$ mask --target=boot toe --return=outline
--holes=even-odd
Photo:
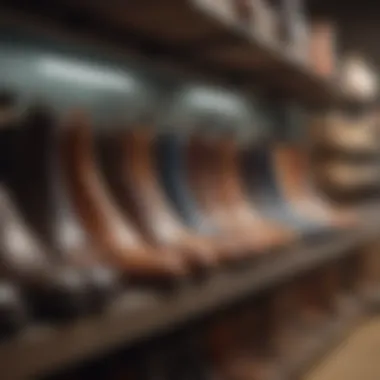
[[[34,305],[37,309],[37,313],[43,317],[57,319],[73,318],[85,314],[89,308],[89,288],[83,271],[70,267],[63,267],[49,273],[42,281],[31,289]]]
[[[26,307],[22,299],[21,293],[17,287],[11,284],[3,281],[0,285],[0,339],[4,339],[14,334],[22,328],[26,324],[27,318],[27,312]]]
[[[121,273],[111,268],[100,266],[93,266],[87,273],[87,281],[88,281],[91,294],[91,306],[92,311],[99,311],[103,309],[113,298],[122,288],[122,278]]]

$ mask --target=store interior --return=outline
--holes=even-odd
[[[380,368],[376,354],[380,349],[380,95],[378,77],[380,55],[377,43],[380,28],[377,17],[380,6],[366,0],[358,3],[318,0],[81,0],[0,1],[0,378],[6,380],[126,380],[377,380]]]

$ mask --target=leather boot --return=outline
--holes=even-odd
[[[308,166],[308,157],[307,152],[300,147],[294,145],[284,144],[277,146],[274,150],[273,155],[274,165],[279,184],[285,197],[293,206],[300,213],[316,219],[334,227],[341,228],[354,227],[358,220],[352,211],[336,209],[332,207],[313,191],[310,179],[310,170]]]
[[[277,182],[281,193],[284,198],[298,214],[315,221],[332,229],[341,230],[346,228],[355,226],[357,222],[357,217],[353,212],[332,207],[316,190],[312,178],[313,169],[312,171],[310,159],[311,147],[309,141],[309,135],[307,132],[308,120],[303,110],[293,104],[272,104],[270,112],[272,135],[270,139],[272,142],[270,151],[272,164],[275,176]]]
[[[205,140],[199,136],[192,136],[187,147],[187,170],[189,183],[194,194],[210,221],[224,234],[231,240],[235,242],[236,246],[235,253],[237,257],[242,258],[251,257],[253,253],[261,253],[265,248],[265,242],[252,236],[252,233],[248,234],[247,231],[243,231],[235,225],[228,212],[223,206],[223,197],[218,189],[219,179],[219,174],[214,168],[217,164],[218,158],[214,155],[212,150]]]
[[[7,338],[15,333],[25,325],[28,318],[28,312],[22,291],[17,283],[12,278],[11,280],[5,276],[0,276],[0,340],[6,338]],[[0,93],[0,128],[6,131],[6,136],[9,134],[8,129],[8,124],[13,122],[15,112],[14,107],[14,100],[12,94]],[[0,166],[1,172],[6,170],[9,167],[10,163],[9,159],[0,153]],[[3,261],[0,253],[0,273],[7,272],[6,261]],[[0,151],[3,151],[9,143],[9,138],[0,142]],[[0,181],[3,181],[2,176],[1,174]],[[0,248],[2,244],[0,240]],[[1,247],[0,252],[3,250]]]
[[[227,262],[241,257],[246,253],[240,242],[227,235],[216,223],[202,206],[192,190],[188,176],[187,169],[187,151],[189,140],[188,136],[182,136],[171,133],[168,133],[159,135],[155,143],[155,151],[158,173],[161,185],[169,201],[180,216],[185,224],[192,230],[203,236],[207,237],[212,240],[220,259]]]
[[[44,317],[51,317],[55,318],[76,316],[88,312],[88,287],[82,272],[76,267],[65,265],[59,260],[53,260],[45,247],[30,232],[12,202],[4,187],[0,187],[0,236],[1,274],[3,278],[7,278],[18,283],[36,313]]]
[[[94,244],[98,246],[105,260],[133,278],[146,279],[170,279],[182,277],[187,273],[188,269],[180,256],[176,252],[154,249],[142,239],[135,227],[120,211],[117,205],[111,197],[106,184],[103,180],[96,164],[92,143],[91,125],[87,116],[82,112],[73,112],[64,125],[62,132],[62,141],[68,152],[64,170],[70,196],[73,202],[73,207]]]
[[[216,265],[218,261],[217,253],[210,241],[200,236],[196,235],[181,222],[175,211],[166,200],[158,179],[157,172],[153,158],[153,146],[154,132],[142,126],[134,131],[127,130],[111,133],[107,136],[99,136],[98,143],[98,151],[101,158],[103,169],[113,194],[125,213],[131,216],[147,241],[154,246],[163,250],[167,249],[174,252],[186,262],[191,267],[196,269],[212,267]]]
[[[259,211],[250,204],[243,189],[239,168],[239,153],[237,143],[231,138],[222,138],[218,144],[217,151],[219,157],[218,166],[221,178],[220,183],[220,188],[224,195],[225,205],[233,216],[236,221],[241,227],[267,237],[267,241],[268,247],[284,246],[296,239],[294,232],[276,222],[267,220],[263,218]]]
[[[207,140],[199,136],[194,135],[189,144],[187,162],[189,179],[192,189],[205,210],[213,221],[224,233],[238,241],[241,245],[240,251],[248,257],[255,253],[261,253],[267,250],[272,242],[266,231],[260,230],[262,226],[259,222],[250,228],[242,228],[241,224],[237,224],[234,215],[233,209],[226,207],[231,196],[235,197],[228,189],[224,189],[224,186],[228,186],[233,182],[233,178],[229,178],[229,173],[224,174],[224,168],[221,164],[221,154],[218,144],[211,140]],[[246,215],[246,210],[243,206],[244,215]],[[254,219],[249,216],[250,222]],[[257,233],[255,228],[257,225]],[[239,207],[240,211],[243,209]]]
[[[36,179],[27,172],[22,173],[18,172],[17,164],[22,161],[22,156],[18,156],[17,146],[22,123],[17,119],[8,120],[7,125],[3,125],[0,131],[0,217],[1,221],[0,236],[1,249],[0,254],[3,265],[2,270],[2,275],[11,280],[16,280],[24,292],[31,296],[26,299],[31,302],[36,313],[48,317],[69,317],[87,312],[88,308],[88,287],[81,270],[52,256],[48,249],[30,230],[15,204],[9,189],[15,190],[17,196],[19,188],[17,184],[19,179],[24,175],[27,184],[31,184]],[[24,193],[33,186],[29,186],[24,189]]]
[[[56,255],[58,260],[82,269],[89,287],[92,306],[95,311],[105,305],[118,288],[119,274],[116,269],[112,268],[101,262],[97,249],[90,243],[86,233],[80,224],[77,217],[72,208],[71,200],[68,196],[63,170],[65,160],[70,150],[61,143],[60,129],[56,119],[53,114],[48,108],[39,106],[29,110],[22,123],[15,146],[17,159],[16,168],[16,174],[19,174],[12,185],[13,193],[17,196],[18,204],[34,233],[44,242],[50,253]]]
[[[331,233],[332,229],[321,220],[317,220],[310,215],[299,213],[283,195],[281,187],[277,179],[271,152],[272,146],[264,143],[264,146],[254,146],[246,149],[241,159],[241,170],[243,174],[244,183],[251,200],[259,209],[264,215],[271,219],[284,223],[299,232],[302,237],[308,240],[321,237]]]

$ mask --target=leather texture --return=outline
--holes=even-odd
[[[325,226],[324,224],[310,218],[295,211],[291,204],[287,202],[282,193],[276,178],[276,174],[272,158],[270,146],[260,147],[256,146],[245,150],[241,160],[241,171],[247,191],[251,199],[257,206],[263,214],[272,219],[286,224],[303,234],[309,235],[320,234],[328,231],[329,227]]]
[[[63,170],[65,159],[70,152],[61,142],[60,130],[57,119],[48,108],[40,106],[32,109],[28,112],[18,134],[16,150],[18,151],[17,172],[22,174],[17,178],[17,186],[14,186],[14,193],[17,194],[18,205],[35,233],[49,249],[49,252],[66,263],[82,269],[90,290],[89,296],[95,310],[106,304],[111,296],[118,288],[119,275],[116,269],[108,266],[100,260],[100,255],[94,245],[90,241],[72,208],[71,200],[68,196]]]
[[[250,257],[261,252],[265,249],[265,245],[255,239],[252,239],[252,234],[248,234],[234,226],[233,222],[226,211],[221,207],[220,196],[218,192],[218,177],[216,172],[210,164],[217,159],[210,154],[203,138],[199,136],[191,136],[185,151],[186,157],[186,172],[189,186],[201,208],[207,223],[214,227],[218,232],[217,236],[220,241],[228,246],[226,250],[226,259],[237,260]]]
[[[187,226],[202,234],[209,235],[217,233],[217,229],[213,228],[213,226],[207,223],[200,207],[189,186],[186,171],[186,149],[188,141],[188,137],[173,133],[166,133],[158,135],[155,142],[155,153],[157,169],[160,182],[169,200]]]
[[[235,236],[238,241],[242,242],[247,250],[259,253],[288,240],[289,235],[276,226],[272,225],[255,214],[249,204],[245,199],[239,182],[236,163],[234,159],[234,152],[229,151],[229,147],[222,140],[206,139],[199,135],[194,135],[189,143],[187,160],[189,181],[198,200],[207,214],[220,229],[231,236]]]
[[[188,136],[181,136],[177,134],[168,133],[159,135],[155,143],[155,149],[158,174],[163,191],[165,192],[169,202],[171,202],[188,227],[200,234],[211,238],[216,246],[220,259],[228,261],[238,259],[244,256],[249,256],[249,249],[238,240],[225,233],[202,205],[192,188],[187,165],[187,154],[188,146],[190,142]]]
[[[88,312],[88,303],[89,289],[82,272],[73,266],[65,265],[60,260],[56,260],[47,253],[48,249],[31,233],[22,217],[14,206],[13,201],[5,189],[0,187],[0,235],[1,273],[2,277],[15,281],[21,288],[33,311],[39,316],[51,318],[71,317],[81,315]]]
[[[310,148],[308,144],[305,129],[307,122],[306,114],[294,104],[274,104],[265,112],[272,134],[268,136],[270,143],[264,142],[262,148],[268,151],[261,155],[270,177],[276,191],[276,197],[280,196],[291,209],[292,213],[297,215],[297,219],[301,218],[308,225],[316,225],[322,227],[322,232],[331,231],[336,227],[344,227],[346,222],[337,221],[339,212],[321,198],[316,192],[311,179],[310,158]],[[347,216],[347,220],[353,217]],[[350,225],[351,221],[346,223]]]
[[[264,218],[256,208],[254,204],[249,202],[242,185],[240,169],[240,151],[236,142],[232,137],[224,137],[220,140],[217,148],[219,157],[218,164],[221,177],[220,182],[220,186],[223,191],[226,206],[230,211],[231,215],[241,227],[249,229],[254,228],[258,234],[262,234],[268,238],[268,244],[274,247],[287,245],[296,239],[295,234],[290,230],[274,221],[270,221]]]
[[[18,199],[25,201],[22,195],[33,192],[33,180],[38,180],[27,172],[20,173],[18,165],[23,162],[23,152],[19,150],[19,139],[23,123],[19,121],[2,127],[0,131],[0,161],[1,165],[0,174],[1,187],[0,192],[1,199],[0,204],[1,209],[0,216],[0,254],[2,276],[16,281],[21,287],[22,291],[27,293],[27,298],[35,312],[44,316],[57,318],[82,314],[87,311],[88,284],[84,280],[83,273],[77,268],[61,260],[50,251],[30,229],[28,222],[20,213],[16,204]],[[25,176],[26,182],[20,182],[21,176]]]
[[[272,152],[276,173],[276,177],[281,187],[281,190],[287,200],[298,212],[332,227],[344,228],[349,227],[353,227],[357,222],[355,213],[349,210],[344,210],[332,207],[319,196],[318,196],[313,187],[310,179],[311,171],[309,165],[309,157],[307,152],[303,147],[293,144],[283,144],[276,147]]]
[[[73,113],[65,123],[62,138],[63,143],[69,151],[65,165],[65,174],[70,195],[73,201],[73,206],[83,225],[91,237],[94,244],[96,244],[104,255],[104,259],[116,266],[125,273],[133,277],[163,279],[181,277],[187,273],[187,269],[181,257],[171,251],[155,249],[145,241],[129,218],[121,213],[117,204],[111,196],[107,185],[98,169],[93,146],[93,137],[89,118],[81,111]]]
[[[172,250],[192,268],[213,267],[219,262],[217,253],[210,240],[195,234],[183,224],[176,212],[168,202],[159,182],[154,157],[153,145],[155,134],[151,129],[142,127],[135,130],[124,131],[117,133],[111,138],[99,138],[100,144],[108,141],[108,148],[100,149],[103,153],[104,171],[109,173],[108,177],[113,186],[115,196],[125,213],[132,216],[146,240],[156,247]],[[114,152],[120,152],[120,160],[110,160],[110,155]],[[115,176],[120,177],[119,181]],[[115,178],[111,178],[113,173]],[[113,170],[110,166],[114,166]]]

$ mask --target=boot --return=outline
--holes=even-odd
[[[264,230],[261,223],[251,224],[254,219],[250,213],[244,206],[238,205],[236,209],[230,207],[232,202],[231,201],[235,196],[235,189],[231,190],[227,188],[230,184],[234,185],[234,179],[229,177],[230,173],[224,172],[224,166],[220,161],[223,157],[223,152],[217,143],[211,139],[207,140],[199,136],[194,135],[191,140],[187,152],[187,160],[188,176],[191,187],[199,202],[206,211],[210,218],[218,227],[224,233],[232,239],[240,243],[240,248],[237,253],[241,252],[245,257],[249,257],[253,254],[260,254],[268,250],[273,242],[272,238],[266,229]],[[237,219],[241,223],[236,223],[236,214],[243,212],[243,218],[248,216],[251,226],[242,228],[241,221],[241,214]]]
[[[105,306],[119,288],[119,274],[116,268],[112,268],[105,263],[101,262],[100,255],[95,246],[91,244],[87,235],[73,210],[71,200],[68,196],[63,170],[68,150],[62,143],[59,126],[57,120],[48,108],[40,106],[29,110],[22,123],[15,146],[17,159],[15,174],[19,174],[12,183],[13,194],[17,195],[18,205],[34,233],[44,242],[48,252],[56,256],[56,259],[65,263],[82,269],[86,277],[91,294],[91,301],[94,311]],[[33,181],[28,180],[33,177]]]
[[[186,152],[189,141],[188,136],[181,136],[170,133],[158,135],[155,145],[155,153],[158,173],[161,185],[168,199],[187,226],[198,234],[206,237],[210,239],[215,247],[221,261],[226,262],[233,261],[246,254],[245,250],[242,246],[240,242],[228,235],[219,227],[207,212],[207,209],[203,208],[192,190],[187,173],[187,161]]]
[[[38,316],[53,318],[64,318],[77,316],[88,312],[89,289],[84,274],[79,268],[64,264],[59,260],[54,260],[40,241],[31,234],[21,216],[16,209],[11,198],[2,185],[0,189],[0,241],[1,247],[0,251],[2,267],[1,276],[19,284],[28,302]]]
[[[147,241],[162,250],[167,249],[173,251],[187,263],[192,268],[196,269],[209,268],[217,265],[218,259],[217,254],[209,241],[195,234],[182,223],[174,210],[168,203],[157,179],[157,172],[153,158],[153,143],[154,135],[152,131],[144,127],[131,131],[126,130],[98,138],[99,154],[103,163],[103,170],[107,177],[114,196],[126,214],[130,215]]]
[[[120,211],[117,205],[111,197],[98,169],[96,163],[92,145],[91,124],[83,112],[73,112],[64,125],[62,132],[62,142],[67,149],[67,153],[64,171],[69,193],[73,203],[73,207],[85,229],[91,238],[93,243],[98,246],[100,251],[103,255],[105,261],[116,267],[122,272],[136,279],[155,279],[159,280],[181,278],[188,273],[188,269],[180,256],[175,252],[164,250],[155,249],[144,241],[133,224]]]
[[[218,143],[217,149],[219,157],[218,164],[219,170],[221,174],[220,185],[221,191],[223,191],[225,203],[234,219],[240,226],[248,231],[254,230],[258,234],[267,237],[267,241],[268,247],[274,248],[284,246],[296,240],[296,236],[294,232],[281,225],[277,222],[264,219],[258,210],[249,202],[243,189],[239,168],[239,163],[240,153],[236,141],[231,137],[223,137]]]
[[[308,166],[308,156],[306,151],[300,147],[295,145],[284,144],[275,148],[273,154],[273,160],[276,174],[284,196],[293,207],[301,214],[315,219],[332,227],[341,228],[351,228],[355,226],[357,222],[356,214],[353,211],[337,209],[331,206],[325,201],[315,192],[309,179],[310,169]]]
[[[8,121],[6,125],[2,125],[0,132],[0,203],[1,213],[0,241],[1,247],[0,254],[3,265],[2,275],[11,280],[19,283],[22,291],[26,293],[35,313],[44,317],[55,318],[78,316],[88,311],[88,287],[81,270],[52,256],[48,249],[31,231],[14,203],[14,199],[19,193],[18,181],[24,174],[26,184],[32,184],[35,179],[29,172],[20,173],[17,164],[23,161],[23,157],[18,155],[19,136],[22,130],[20,120],[13,119]],[[33,186],[29,186],[24,188],[24,193]],[[16,191],[14,196],[12,190]]]
[[[263,146],[254,146],[246,149],[241,159],[241,170],[243,174],[244,183],[251,200],[255,203],[263,214],[272,219],[284,223],[297,231],[306,240],[312,240],[330,234],[334,230],[327,224],[320,220],[317,220],[310,215],[306,215],[298,212],[288,200],[283,196],[282,191],[277,179],[271,153],[273,146],[266,144]]]

